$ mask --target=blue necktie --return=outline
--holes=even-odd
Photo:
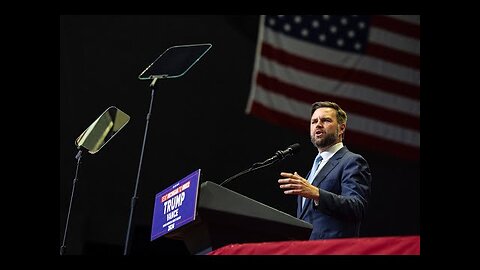
[[[310,174],[308,178],[309,183],[312,183],[316,175],[316,172],[320,164],[323,159],[321,155],[319,154],[318,154],[314,161]]]
[[[318,154],[314,161],[312,168],[309,175],[308,179],[307,179],[310,184],[312,183],[316,175],[316,171],[317,171],[320,164],[323,159],[321,155],[319,154]],[[303,209],[306,199],[305,197],[302,197],[302,207]]]

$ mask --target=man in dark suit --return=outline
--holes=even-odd
[[[367,208],[371,185],[371,174],[368,163],[361,155],[351,152],[343,144],[347,120],[347,114],[334,102],[317,102],[312,105],[311,111],[310,132],[311,140],[319,152],[312,167],[306,179],[294,172],[294,173],[281,172],[282,177],[278,181],[285,194],[298,195],[297,217],[313,224],[313,230],[309,239],[322,239],[335,238],[358,237],[360,232],[360,226]]]

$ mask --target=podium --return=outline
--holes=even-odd
[[[165,235],[165,237],[183,241],[191,254],[206,254],[211,251],[229,244],[263,242],[295,240],[308,240],[312,229],[311,224],[271,207],[228,189],[210,181],[206,181],[200,185],[196,217],[194,221]]]

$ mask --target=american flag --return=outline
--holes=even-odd
[[[333,101],[340,105],[347,113],[348,117],[345,144],[352,144],[413,160],[419,160],[420,138],[420,15],[384,15],[374,16],[352,15],[278,15],[276,16],[261,16],[258,43],[251,89],[246,112],[274,123],[308,132],[309,126],[311,104],[317,101]]]

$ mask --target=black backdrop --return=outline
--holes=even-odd
[[[245,114],[245,110],[250,88],[257,39],[258,16],[144,15],[140,16],[85,16],[60,16],[60,171],[59,248],[62,240],[76,163],[74,140],[109,106],[116,106],[131,116],[130,122],[96,155],[85,153],[80,167],[67,240],[67,254],[122,254],[128,222],[130,201],[133,194],[151,93],[147,82],[138,80],[137,76],[168,47],[185,44],[212,43],[214,47],[184,76],[177,79],[160,80],[155,94],[138,193],[139,198],[133,223],[131,254],[187,253],[182,242],[161,238],[150,243],[149,238],[155,194],[196,169],[202,169],[205,179],[218,183],[255,163],[271,156],[277,151],[297,142],[303,146],[299,153],[265,169],[237,179],[229,184],[228,188],[295,216],[296,202],[294,197],[283,195],[276,182],[281,170],[297,171],[304,175],[309,169],[316,150],[310,143],[307,130],[303,133],[277,126]],[[362,228],[362,236],[420,235],[420,162],[399,159],[348,144],[348,132],[345,143],[352,151],[362,154],[369,162],[373,175],[372,197],[366,220]]]

